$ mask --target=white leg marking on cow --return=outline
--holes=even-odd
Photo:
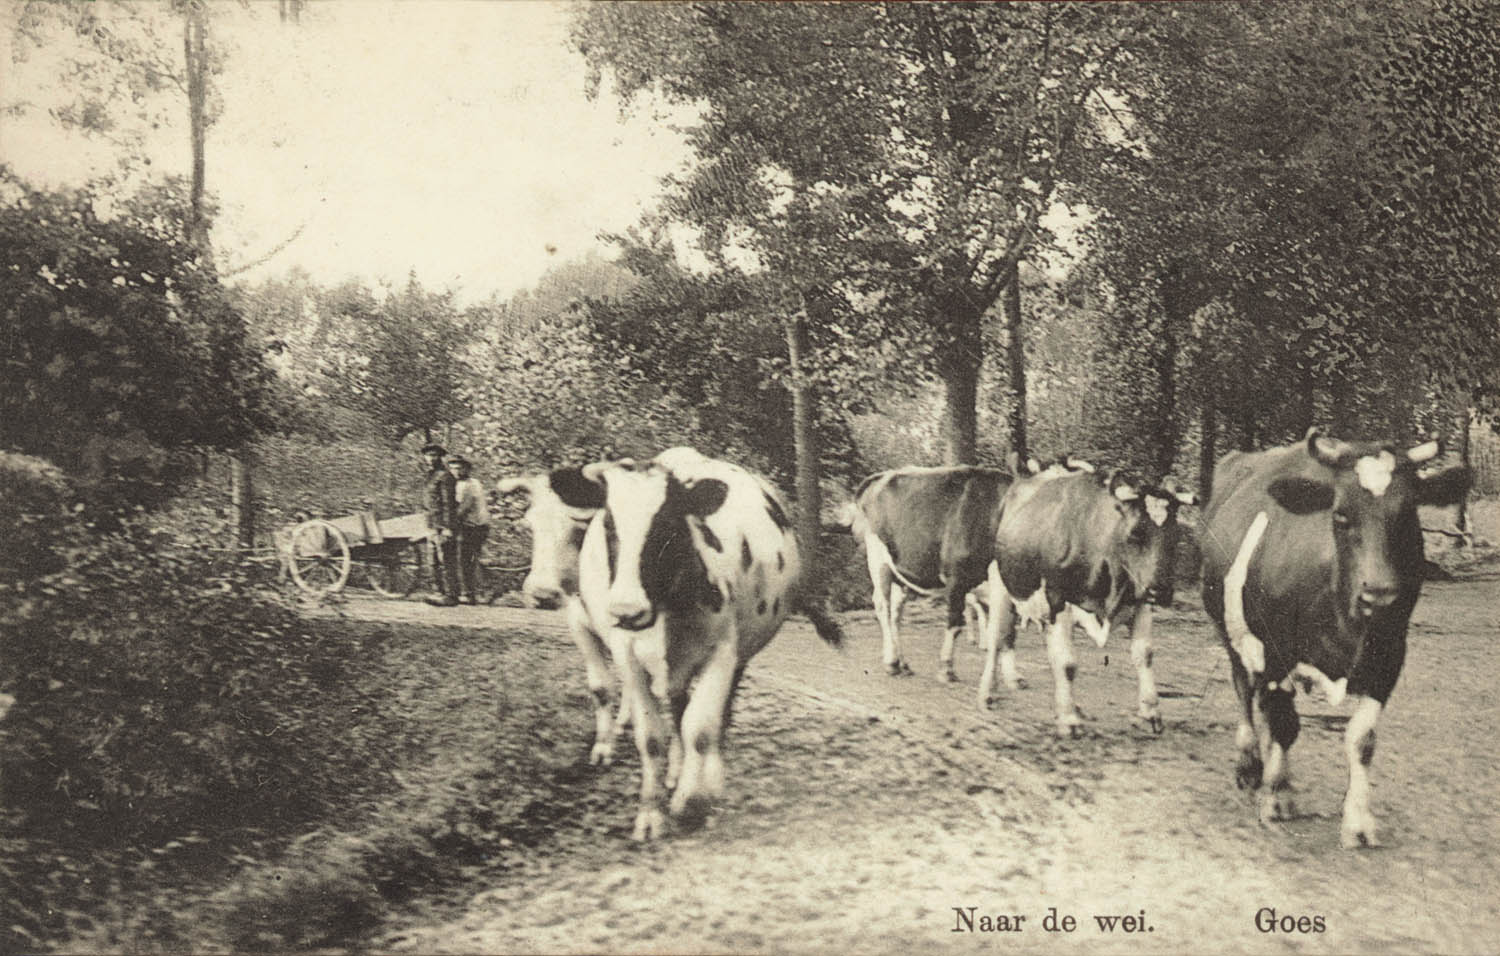
[[[1087,635],[1095,642],[1096,646],[1103,648],[1107,642],[1111,631],[1110,622],[1101,618],[1090,612],[1075,607],[1071,609],[1077,622],[1082,625]]]
[[[1264,645],[1249,629],[1244,610],[1244,589],[1251,560],[1269,522],[1267,514],[1261,511],[1251,524],[1224,581],[1224,624],[1232,646],[1252,678],[1265,671],[1265,658]]]
[[[1159,699],[1152,669],[1154,650],[1152,638],[1153,622],[1153,610],[1151,605],[1144,604],[1139,607],[1131,627],[1131,638],[1130,653],[1137,670],[1139,686],[1139,704],[1138,715],[1153,733],[1160,734],[1165,727],[1160,714]]]
[[[724,775],[721,747],[722,719],[737,662],[737,642],[731,625],[730,632],[721,638],[710,659],[700,672],[683,716],[681,734],[684,758],[682,775],[669,807],[673,815],[686,815],[690,823],[700,822],[723,789]]]
[[[965,618],[967,635],[971,644],[976,647],[982,647],[982,636],[987,628],[988,614],[982,599],[977,592],[987,586],[982,583],[965,595]]]
[[[1291,819],[1295,813],[1294,798],[1291,782],[1288,756],[1284,747],[1274,739],[1270,729],[1270,724],[1257,696],[1255,707],[1255,722],[1263,759],[1263,782],[1259,797],[1259,819],[1262,824]]]
[[[1375,729],[1383,709],[1381,703],[1370,697],[1358,696],[1345,732],[1345,751],[1349,767],[1349,784],[1344,803],[1340,834],[1342,847],[1355,849],[1361,845],[1377,846],[1376,823],[1369,806],[1370,786],[1369,766],[1373,759],[1375,744]]]
[[[978,704],[981,712],[987,711],[990,705],[998,653],[1002,679],[1009,689],[1018,690],[1024,687],[1024,681],[1019,675],[1015,661],[1014,643],[1017,620],[1014,602],[1001,581],[996,563],[992,561],[987,572],[987,582],[989,606],[988,613],[982,617],[984,625],[984,664],[978,688]]]
[[[1055,697],[1055,713],[1058,735],[1062,737],[1078,737],[1081,732],[1081,718],[1073,698],[1072,687],[1076,666],[1072,646],[1072,621],[1071,608],[1065,608],[1052,622],[1047,632],[1047,649],[1053,672]]]
[[[893,674],[911,674],[911,668],[906,658],[900,636],[905,605],[910,594],[903,585],[893,579],[889,601],[891,624],[891,630],[893,641],[895,667],[887,670]]]
[[[1145,501],[1146,511],[1151,521],[1158,527],[1164,526],[1170,514],[1168,500],[1157,496],[1147,494]]]
[[[1330,704],[1336,706],[1342,703],[1347,693],[1347,677],[1341,678],[1336,681],[1331,679],[1317,667],[1306,663],[1299,663],[1294,670],[1294,674],[1310,680],[1321,689]]]
[[[1354,470],[1360,485],[1376,497],[1383,496],[1392,481],[1396,462],[1395,458],[1389,451],[1382,451],[1376,455],[1362,457],[1354,464]]]
[[[870,534],[865,537],[867,565],[872,584],[872,601],[882,636],[882,660],[889,674],[894,673],[899,669],[897,638],[892,620],[891,595],[896,587],[891,569],[891,559],[887,549],[877,536]]]
[[[965,628],[961,625],[946,627],[944,637],[940,651],[940,679],[950,682],[957,680],[953,662],[955,645],[958,635]]]
[[[609,765],[612,761],[618,718],[612,718],[609,697],[611,669],[604,656],[605,649],[601,640],[589,624],[587,613],[579,600],[569,599],[566,609],[569,632],[585,660],[588,687],[594,704],[595,738],[590,754],[590,763],[594,765]],[[622,692],[619,712],[625,713],[628,703]]]
[[[664,717],[660,706],[648,689],[650,678],[637,660],[629,652],[629,635],[623,635],[623,641],[614,643],[621,651],[617,658],[622,660],[622,680],[631,696],[635,738],[641,762],[640,803],[632,836],[637,841],[650,840],[665,834],[665,819],[661,805],[662,791],[660,786],[661,758],[668,755],[671,734],[670,721]]]

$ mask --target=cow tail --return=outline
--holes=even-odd
[[[832,618],[821,604],[803,600],[797,610],[812,623],[820,639],[831,646],[837,648],[842,646],[844,639],[844,633],[840,625]]]

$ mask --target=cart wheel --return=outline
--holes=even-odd
[[[344,535],[330,522],[320,519],[313,519],[296,526],[291,533],[288,548],[289,569],[298,586],[309,593],[320,594],[332,593],[341,590],[348,580],[351,564],[350,550]]]
[[[397,598],[405,597],[415,590],[419,580],[422,564],[419,546],[414,544],[393,555],[375,560],[366,563],[367,577],[371,588],[381,595]]]

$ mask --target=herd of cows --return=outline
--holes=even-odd
[[[725,784],[721,742],[744,669],[792,613],[807,615],[822,639],[837,646],[842,632],[803,589],[802,558],[787,508],[772,485],[742,467],[676,447],[644,462],[625,458],[505,480],[500,493],[527,493],[533,560],[522,589],[533,606],[565,609],[571,634],[583,654],[595,710],[594,764],[610,763],[616,736],[632,725],[643,772],[634,838],[653,839],[665,832],[664,792],[671,792],[667,809],[683,828],[699,825]],[[1302,443],[1223,457],[1198,522],[1203,564],[1203,603],[1227,649],[1240,707],[1236,784],[1258,792],[1261,820],[1283,819],[1292,812],[1287,754],[1299,733],[1293,679],[1318,681],[1333,702],[1354,698],[1345,738],[1349,777],[1340,837],[1345,847],[1377,844],[1369,797],[1376,724],[1404,662],[1408,621],[1420,591],[1424,561],[1417,506],[1454,504],[1466,493],[1471,476],[1463,467],[1423,473],[1440,451],[1434,441],[1405,450],[1390,444],[1336,441],[1313,430]],[[1153,484],[1069,458],[1048,466],[904,468],[873,474],[859,488],[845,524],[864,543],[888,674],[911,673],[900,648],[901,607],[911,593],[945,598],[948,613],[939,671],[951,681],[954,641],[967,624],[982,633],[985,663],[977,700],[988,708],[997,659],[1006,686],[1021,687],[1013,653],[1017,624],[1035,621],[1046,629],[1058,735],[1076,737],[1082,721],[1073,699],[1072,629],[1077,622],[1101,647],[1117,625],[1128,629],[1139,685],[1139,720],[1159,734],[1163,728],[1152,670],[1151,609],[1172,603],[1178,510],[1200,499],[1168,482]],[[612,706],[612,671],[621,686],[617,710]]]

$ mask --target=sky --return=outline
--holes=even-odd
[[[222,204],[213,237],[222,270],[259,262],[236,279],[278,276],[299,265],[324,285],[351,277],[402,284],[411,271],[428,289],[456,288],[462,303],[530,288],[549,266],[606,249],[597,234],[627,228],[653,201],[661,176],[681,166],[688,152],[671,124],[691,117],[648,106],[623,119],[614,98],[585,99],[583,59],[566,46],[566,5],[550,0],[388,2],[375,0],[312,3],[295,29],[280,25],[275,2],[252,0],[248,10],[226,2],[216,7],[212,29],[229,54],[218,82],[224,109],[207,142],[207,184]],[[58,52],[25,49],[23,63],[12,63],[14,0],[0,0],[7,28],[0,66],[0,102],[32,104],[24,115],[0,114],[0,159],[39,186],[69,185],[111,168],[119,151],[62,130],[46,113],[67,91],[58,81]],[[157,171],[188,172],[189,158],[185,100],[165,100],[162,121],[137,152]],[[163,53],[181,63],[180,33],[166,33]]]

